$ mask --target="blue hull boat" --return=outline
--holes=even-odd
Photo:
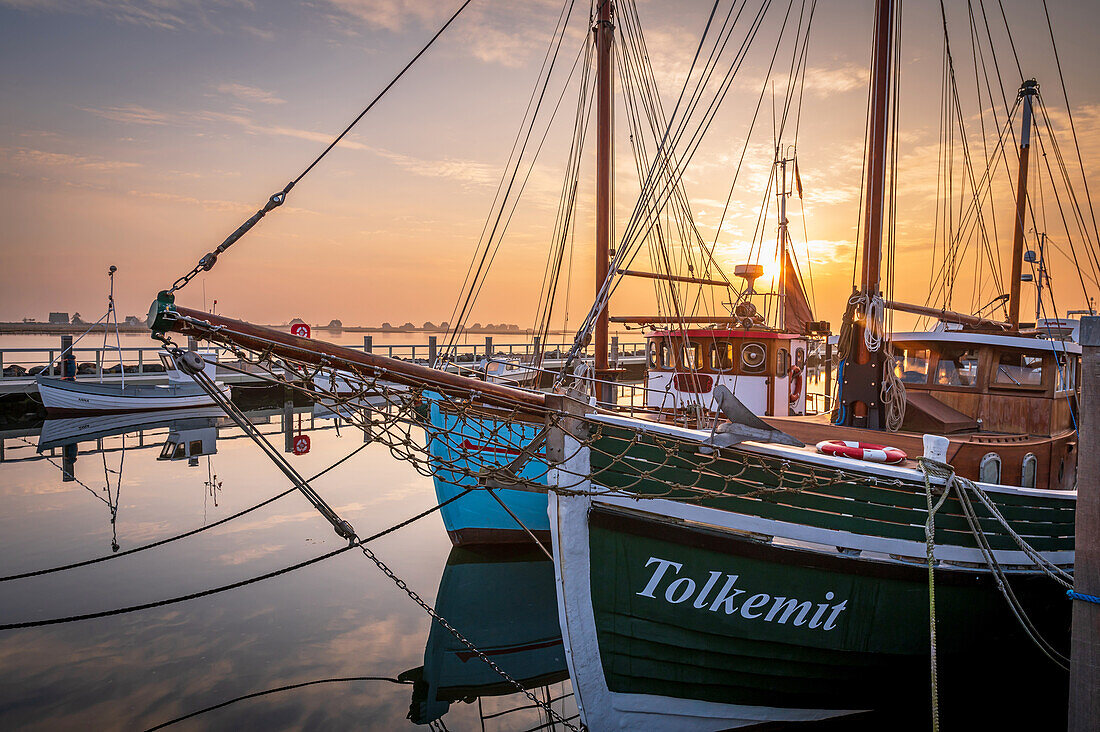
[[[499,421],[449,412],[439,398],[429,398],[432,433],[428,437],[437,500],[443,502],[477,485],[476,473],[484,467],[507,465],[519,456],[522,449],[537,437],[541,429],[540,425],[511,421]],[[442,508],[441,513],[448,534],[455,545],[465,545],[532,542],[524,526],[544,542],[549,543],[549,525],[546,494],[513,489],[476,489]],[[545,484],[546,462],[539,458],[544,448],[539,448],[534,458],[527,461],[517,473],[522,479]]]

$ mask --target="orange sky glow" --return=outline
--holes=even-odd
[[[116,300],[123,315],[144,315],[151,301],[302,169],[422,45],[459,4],[425,0],[313,0],[307,3],[269,3],[244,0],[0,0],[0,221],[0,320],[44,319],[51,309],[98,317],[105,307],[107,266],[118,265]],[[346,325],[449,320],[481,232],[562,2],[512,3],[475,0],[453,27],[333,153],[264,221],[181,294],[179,302],[199,308],[217,298],[221,313],[263,323],[340,318]],[[816,9],[796,145],[804,195],[790,204],[791,236],[819,316],[838,325],[851,286],[859,209],[873,2],[865,0],[821,0]],[[944,279],[933,272],[938,200],[943,33],[938,4],[907,3],[901,42],[897,211],[892,260],[895,298],[923,304]],[[782,96],[786,70],[765,78],[786,3],[769,16],[684,179],[698,227],[727,271],[748,258],[773,157],[771,104],[766,101],[721,230],[716,229],[758,96],[766,84]],[[1005,2],[1021,71],[1037,78],[1078,202],[1046,178],[1054,150],[1036,156],[1032,201],[1046,234],[1055,302],[1061,311],[1083,307],[1100,289],[1091,263],[1097,243],[1080,237],[1078,217],[1095,233],[1041,2]],[[557,87],[564,111],[552,129],[470,321],[533,324],[566,161],[576,92]],[[1051,0],[1049,6],[1087,181],[1100,197],[1100,95],[1094,30],[1100,9],[1087,3]],[[975,54],[967,3],[950,0],[948,24],[970,153],[980,174],[998,133],[981,127],[1005,118],[1001,89],[1011,102],[1021,78],[1003,31],[994,30],[1002,77],[995,99],[976,100],[975,69],[992,61]],[[712,3],[636,1],[665,108],[672,110]],[[999,208],[985,223],[990,252],[973,243],[962,255],[950,305],[970,313],[1004,287],[990,272],[1009,270],[1015,154],[1011,147],[991,191]],[[582,162],[574,259],[554,328],[578,325],[592,298],[593,149]],[[639,187],[622,110],[617,114],[616,231],[630,217]],[[612,312],[640,314],[654,311],[651,283],[626,283],[613,301]],[[582,47],[589,7],[579,3],[562,49],[567,66]],[[956,147],[957,186],[949,192],[957,212],[969,193]],[[775,213],[769,212],[761,238],[774,249]],[[1024,319],[1034,314],[1034,289],[1025,284]]]

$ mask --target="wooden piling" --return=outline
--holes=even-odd
[[[1081,318],[1080,341],[1082,346],[1081,393],[1078,460],[1074,592],[1085,595],[1100,596],[1100,316],[1089,316]],[[1069,691],[1069,732],[1090,732],[1100,728],[1100,604],[1076,598],[1073,602]]]
[[[438,353],[437,337],[433,335],[428,337],[428,365],[434,368],[436,365]]]
[[[363,335],[363,349],[365,353],[373,353],[373,335]]]
[[[288,453],[292,453],[294,449],[294,432],[293,393],[290,388],[284,386],[282,390],[283,392],[283,405],[282,424],[284,435],[284,452]]]

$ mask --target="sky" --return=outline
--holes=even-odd
[[[95,318],[105,310],[108,266],[117,265],[116,300],[122,315],[145,313],[151,300],[300,172],[424,44],[459,4],[434,0],[0,0],[0,320],[43,319],[53,309]],[[562,3],[556,0],[509,3],[474,0],[433,47],[336,149],[293,190],[289,199],[180,294],[179,301],[257,322],[342,320],[346,325],[449,320],[488,215]],[[903,8],[892,292],[896,299],[924,304],[944,283],[940,202],[950,199],[956,228],[971,199],[962,156],[971,155],[976,178],[996,156],[993,119],[1005,120],[1002,89],[1010,104],[1023,74],[1036,77],[1078,204],[1042,172],[1048,163],[1059,180],[1052,141],[1034,159],[1032,199],[1044,234],[1057,308],[1079,308],[1100,290],[1077,216],[1097,242],[1076,151],[1100,205],[1100,86],[1094,37],[1100,6],[1050,0],[1049,10],[1077,134],[1075,147],[1041,2],[1003,0],[1011,46],[996,2],[945,0],[964,136],[953,134],[953,186],[946,197],[938,179],[944,33],[938,3],[906,3]],[[820,316],[838,325],[850,289],[857,241],[873,3],[868,0],[819,0],[815,9],[797,137],[797,154],[804,195],[790,204],[792,239]],[[788,4],[773,1],[721,107],[683,178],[699,229],[727,270],[749,258],[774,155],[770,94],[749,141],[727,216],[719,223],[759,94],[769,88],[782,101],[794,35],[780,31]],[[564,99],[470,320],[532,325],[567,158],[576,91],[555,80],[552,93]],[[959,257],[951,307],[971,312],[998,293],[1009,267],[1015,154],[1011,143],[990,191],[986,252],[974,241]],[[635,0],[666,111],[674,107],[713,2]],[[573,263],[556,326],[577,324],[592,300],[593,148],[582,159]],[[616,152],[616,231],[621,231],[635,205],[639,188],[620,100]],[[612,313],[651,314],[654,294],[647,283],[629,283],[615,295]],[[984,86],[974,80],[993,69],[989,47],[979,62],[972,40],[969,11],[980,28],[988,18],[1002,77]],[[587,30],[589,5],[577,0],[563,47],[564,68],[573,62]],[[762,238],[774,242],[776,217],[770,200]],[[1035,291],[1026,284],[1022,311],[1034,314]],[[810,4],[791,0],[794,17]],[[779,71],[767,74],[773,51]]]

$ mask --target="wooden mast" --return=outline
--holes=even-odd
[[[894,0],[877,0],[871,82],[871,111],[866,169],[867,189],[865,216],[863,224],[862,265],[859,293],[869,300],[880,295],[880,279],[891,74],[893,52]],[[866,346],[864,336],[867,323],[858,321],[853,324],[852,337],[856,358],[845,364],[845,381],[841,399],[843,424],[878,429],[884,426],[884,414],[879,394],[884,360],[882,353],[871,353]]]
[[[594,27],[597,61],[597,123],[596,202],[595,281],[597,298],[609,273],[611,238],[612,132],[612,91],[613,39],[614,33],[612,0],[597,0],[597,19]],[[597,378],[604,379],[609,376],[608,329],[608,306],[605,302],[597,317],[594,330],[594,367]]]
[[[1013,241],[1009,307],[1009,323],[1012,330],[1018,330],[1020,322],[1021,279],[1027,200],[1027,187],[1031,124],[1032,120],[1032,97],[1038,93],[1038,86],[1035,78],[1024,82],[1019,91],[1019,96],[1022,100],[1023,109],[1020,138],[1018,182],[1016,197],[1016,216]]]

